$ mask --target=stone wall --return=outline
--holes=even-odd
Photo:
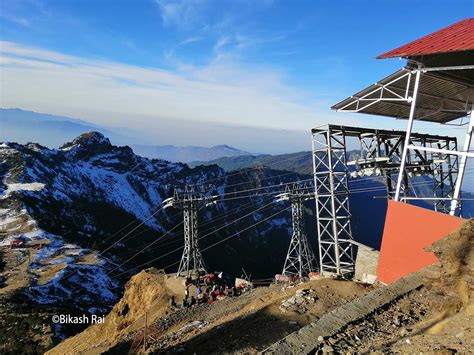
[[[361,282],[365,283],[372,284],[376,281],[377,277],[377,270],[379,255],[379,251],[358,243],[358,248],[355,266],[355,274],[354,279]]]

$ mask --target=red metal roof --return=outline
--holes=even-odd
[[[416,40],[378,56],[377,59],[382,59],[396,57],[407,57],[459,51],[474,50],[474,18],[468,18]]]

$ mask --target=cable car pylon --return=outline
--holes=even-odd
[[[295,183],[294,185],[287,185],[284,193],[276,195],[277,201],[290,201],[292,212],[292,220],[293,232],[283,269],[282,274],[286,276],[297,276],[300,278],[307,277],[309,273],[317,270],[317,262],[314,254],[309,244],[304,228],[304,206],[303,202],[314,198],[314,192],[308,192],[308,188]]]
[[[216,203],[218,196],[206,196],[196,193],[193,189],[186,186],[184,192],[180,195],[175,188],[173,197],[163,200],[163,209],[171,207],[180,208],[183,210],[184,228],[184,248],[182,256],[176,276],[177,277],[183,276],[190,277],[193,272],[196,273],[206,272],[205,264],[198,243],[198,210],[202,207],[206,207]]]

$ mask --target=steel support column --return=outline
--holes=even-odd
[[[463,180],[470,148],[472,138],[474,122],[473,112],[474,110],[474,104],[471,108],[470,119],[469,124],[467,130],[463,149],[459,166],[459,170],[455,186],[453,197],[453,201],[451,202],[450,215],[455,215],[456,211],[458,207],[458,203],[461,193],[462,182]]]
[[[410,138],[413,126],[413,122],[415,114],[416,104],[420,79],[420,73],[421,75],[420,67],[417,68],[414,87],[409,116],[404,144],[403,149],[402,157],[399,174],[398,176],[396,190],[394,200],[399,202],[400,198],[400,192],[403,180],[406,175],[405,169],[407,161],[408,147],[410,143]]]
[[[198,244],[198,218],[197,207],[191,198],[184,202],[183,210],[184,226],[184,248],[183,253],[177,273],[177,276],[189,276],[192,271],[205,271],[205,265]]]

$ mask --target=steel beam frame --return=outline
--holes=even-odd
[[[312,148],[314,179],[316,214],[318,235],[320,271],[322,275],[329,274],[334,274],[340,277],[352,277],[355,268],[352,244],[351,217],[349,203],[348,176],[348,170],[346,162],[346,146],[345,137],[341,129],[329,125],[326,129],[312,129]]]
[[[458,173],[458,157],[448,153],[457,153],[457,139],[453,137],[416,133],[412,132],[409,142],[415,154],[407,155],[406,172],[401,189],[403,197],[408,197],[416,185],[414,178],[423,175],[433,181],[433,195],[428,197],[438,197],[440,200],[433,204],[435,210],[449,213],[449,208],[445,200],[453,197],[455,184]],[[388,197],[394,199],[396,183],[398,179],[405,137],[405,131],[386,130],[358,127],[330,125],[334,129],[340,129],[346,140],[351,138],[359,140],[360,152],[355,160],[347,162],[351,178],[378,176],[383,176],[386,184]],[[428,153],[425,149],[437,151]]]
[[[351,97],[351,101],[346,104],[342,107],[337,109],[337,113],[341,111],[346,112],[357,113],[362,111],[367,108],[380,102],[405,102],[413,104],[414,99],[417,94],[434,98],[439,99],[442,103],[439,110],[443,110],[443,103],[449,103],[448,107],[458,107],[452,111],[466,112],[469,108],[468,103],[439,96],[434,96],[427,93],[419,92],[418,87],[414,88],[412,96],[410,95],[412,81],[415,80],[415,87],[421,73],[427,73],[431,72],[467,70],[473,69],[473,65],[459,66],[435,67],[425,67],[418,65],[417,69],[403,68],[404,73],[385,84],[375,83],[375,88],[360,97],[355,96]],[[420,119],[425,117],[417,117]],[[465,90],[468,90],[468,85]],[[443,79],[441,76],[439,79]]]

